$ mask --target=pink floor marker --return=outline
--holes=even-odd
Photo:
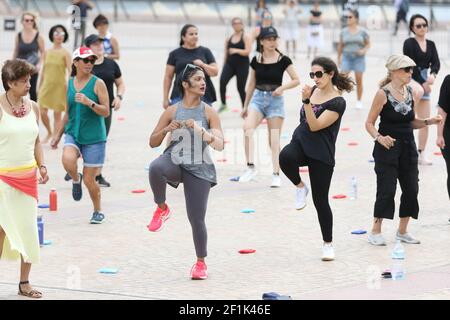
[[[218,159],[217,162],[224,163],[228,162],[227,161],[227,159]]]
[[[125,119],[125,117],[118,117],[117,120],[120,121],[124,121]]]
[[[228,140],[224,140],[224,144],[229,144],[231,142]]]
[[[132,190],[131,192],[136,194],[140,193],[144,193],[147,191],[143,189],[135,189],[137,190]]]
[[[347,132],[345,131],[350,131],[350,128],[346,127],[342,128],[341,127],[341,131]]]
[[[239,250],[239,253],[242,254],[249,254],[254,253],[257,251],[254,249],[243,249]]]
[[[358,146],[358,143],[356,142],[350,142],[349,141],[348,146]]]
[[[332,198],[335,199],[343,199],[347,198],[347,196],[343,194],[336,194],[338,195],[333,195]]]
[[[237,113],[241,112],[240,111],[239,109],[235,108],[234,109],[233,107],[232,112]]]

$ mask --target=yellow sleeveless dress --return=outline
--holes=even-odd
[[[0,226],[6,234],[0,259],[19,260],[21,254],[25,262],[31,263],[35,263],[39,262],[40,249],[38,236],[37,223],[37,202],[35,198],[24,193],[12,187],[0,180]],[[35,141],[39,133],[35,112],[32,108],[28,114],[21,118],[15,117],[6,113],[3,107],[0,106],[2,110],[2,115],[0,121],[0,173],[13,173],[31,169],[36,167],[36,163],[34,155]]]
[[[38,103],[40,107],[61,112],[65,111],[67,88],[66,70],[67,70],[65,57],[66,53],[65,50],[55,50],[51,49],[46,52],[43,70],[43,82],[38,93]]]

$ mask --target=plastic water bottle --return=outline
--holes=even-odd
[[[405,259],[405,251],[403,245],[402,245],[400,240],[397,240],[393,250],[392,253],[392,259],[401,259],[399,260]]]
[[[37,218],[37,224],[38,230],[39,242],[40,246],[43,246],[44,242],[44,224],[42,215],[39,215]]]
[[[49,206],[49,210],[52,211],[57,211],[57,193],[55,188],[52,188],[50,193]]]
[[[392,280],[401,280],[405,279],[405,271],[403,267],[403,261],[399,260],[396,260],[393,265],[391,270]]]
[[[351,200],[355,200],[357,197],[357,180],[355,176],[353,176],[351,180],[350,193],[349,195]]]

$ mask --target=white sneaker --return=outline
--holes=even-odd
[[[357,101],[356,105],[356,109],[363,109],[363,105],[361,101]]]
[[[399,240],[406,243],[413,244],[420,244],[420,241],[417,239],[411,236],[409,233],[401,234],[397,230],[396,236],[396,240]]]
[[[327,244],[324,243],[323,248],[322,261],[333,261],[335,258],[334,250],[332,245],[331,243]]]
[[[248,167],[244,173],[244,174],[240,176],[239,181],[240,182],[248,182],[252,180],[253,180],[257,173],[257,170],[253,167]]]
[[[377,234],[373,234],[371,231],[368,236],[368,242],[373,245],[378,246],[385,246],[386,244],[386,242],[384,238],[381,233]]]
[[[306,207],[306,198],[309,192],[309,190],[305,184],[304,187],[300,188],[297,187],[296,190],[296,202],[295,206],[297,210],[301,210]]]
[[[423,151],[419,153],[419,157],[418,162],[420,165],[432,165],[432,161],[428,160]]]
[[[273,188],[279,188],[281,185],[281,179],[280,175],[273,174],[272,177],[272,183],[270,187]]]

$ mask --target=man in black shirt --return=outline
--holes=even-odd
[[[106,131],[108,136],[110,130],[113,110],[119,111],[125,90],[125,85],[123,81],[121,71],[119,65],[113,60],[104,57],[104,48],[102,42],[104,40],[97,35],[91,34],[84,41],[86,46],[92,49],[93,52],[98,56],[93,69],[93,74],[103,80],[107,88],[110,104],[111,102],[111,108],[109,117],[105,118]],[[99,184],[108,188],[110,185],[101,174],[95,178]],[[114,84],[118,90],[116,96],[114,96]]]

